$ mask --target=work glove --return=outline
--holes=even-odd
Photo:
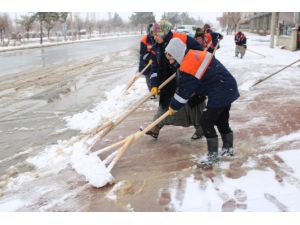
[[[152,87],[151,90],[151,94],[154,95],[158,95],[159,92],[157,87]]]
[[[175,115],[175,114],[177,111],[173,109],[170,107],[169,106],[168,115],[171,116]]]

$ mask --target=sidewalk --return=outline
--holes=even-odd
[[[45,39],[42,45],[38,43],[25,45],[23,46],[14,46],[4,47],[0,47],[0,53],[3,52],[13,51],[18,50],[22,50],[35,48],[39,48],[56,46],[68,44],[71,44],[85,42],[97,41],[101,40],[114,39],[130,37],[135,36],[140,36],[140,34],[130,34],[128,35],[116,35],[101,37],[93,38],[89,39],[85,39],[70,41],[53,42],[53,43],[48,42],[46,38]]]
[[[234,145],[236,153],[234,160],[222,161],[220,165],[209,171],[204,171],[196,168],[194,161],[206,155],[206,143],[204,139],[193,141],[189,138],[193,133],[193,128],[166,126],[162,129],[157,141],[151,137],[145,136],[131,146],[112,172],[118,182],[115,188],[105,187],[104,191],[114,196],[112,202],[96,197],[92,190],[88,195],[90,199],[94,199],[89,204],[88,211],[127,211],[131,209],[135,211],[299,211],[300,189],[300,168],[299,164],[300,156],[300,76],[299,63],[258,85],[254,88],[249,88],[256,81],[276,71],[300,57],[300,52],[293,52],[277,49],[269,49],[264,41],[260,42],[261,36],[249,36],[249,44],[252,49],[267,55],[266,59],[248,52],[243,60],[234,57],[234,47],[231,43],[230,37],[226,37],[216,55],[234,75],[237,79],[240,89],[241,97],[232,105],[231,114],[231,126],[234,132],[235,141]],[[150,100],[146,105],[132,115],[106,138],[115,141],[121,136],[126,136],[136,131],[140,125],[150,124],[158,103]],[[219,145],[221,141],[219,136]]]

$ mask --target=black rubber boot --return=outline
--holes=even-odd
[[[223,143],[222,150],[221,148],[220,155],[223,156],[232,156],[234,155],[233,146],[233,133],[231,132],[227,134],[221,134],[222,139]]]
[[[195,126],[195,132],[192,136],[191,138],[192,140],[201,139],[204,135],[203,131],[201,126]]]
[[[152,129],[147,132],[146,133],[146,134],[151,136],[156,139],[158,138],[160,129],[162,128],[157,125],[156,126],[152,128]]]
[[[207,138],[207,142],[208,152],[206,160],[203,160],[198,163],[197,166],[201,168],[202,168],[206,169],[213,168],[211,167],[219,161],[218,152],[218,137],[214,138]]]

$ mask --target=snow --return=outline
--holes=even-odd
[[[121,115],[124,111],[128,110],[130,106],[136,102],[143,96],[147,93],[145,88],[144,79],[141,78],[136,81],[134,86],[130,88],[129,92],[125,94],[122,92],[126,85],[121,85],[116,87],[112,90],[105,93],[106,100],[101,102],[97,105],[90,111],[85,111],[74,115],[70,117],[66,117],[65,119],[67,123],[67,127],[71,129],[77,129],[84,133],[88,132],[92,129],[97,127],[107,121],[113,121]]]
[[[246,175],[234,180],[223,175],[214,177],[214,181],[208,180],[200,181],[191,176],[184,178],[185,193],[174,185],[170,190],[172,199],[170,204],[178,211],[222,211],[222,207],[226,201],[233,199],[236,203],[245,204],[246,208],[236,208],[235,211],[282,211],[286,210],[295,212],[300,211],[300,151],[298,147],[292,149],[285,147],[275,152],[268,152],[268,156],[272,158],[276,155],[283,159],[284,163],[275,162],[289,177],[283,177],[283,182],[278,182],[275,178],[276,174],[272,169],[262,170],[257,169],[257,161],[250,157],[243,167],[249,169]],[[127,109],[134,104],[147,92],[144,78],[137,80],[129,92],[125,94],[122,91],[126,84],[118,86],[105,94],[105,99],[97,104],[92,109],[81,112],[65,118],[66,126],[63,130],[70,129],[79,130],[84,137],[79,136],[66,140],[58,140],[56,144],[47,147],[36,155],[25,160],[36,168],[35,173],[23,173],[8,179],[4,192],[16,192],[23,186],[37,178],[48,174],[54,176],[67,167],[72,168],[79,174],[83,176],[89,185],[96,187],[101,187],[114,181],[112,174],[107,169],[105,163],[96,155],[88,151],[91,139],[88,134],[95,128],[107,121],[114,121]],[[268,44],[269,36],[262,37],[252,34],[246,34],[248,39],[247,47],[267,57],[263,57],[247,50],[244,60],[234,57],[233,35],[225,36],[221,43],[221,47],[217,52],[217,57],[232,73],[236,77],[243,100],[239,99],[234,105],[239,105],[241,113],[246,110],[247,104],[260,94],[251,87],[254,83],[300,58],[300,51],[292,52],[277,48],[271,49]],[[300,139],[300,130],[289,133],[258,137],[257,140],[261,141],[263,147],[279,146],[283,143],[297,143]],[[0,198],[0,211],[15,211],[28,204],[34,199]],[[287,69],[276,76],[272,77],[273,85],[284,85],[289,86],[294,79],[299,79],[299,73],[290,73]],[[255,127],[265,123],[268,115],[249,118],[246,122],[232,124],[234,130],[240,130],[250,127]],[[63,204],[71,195],[67,193],[45,205],[41,210],[46,210],[58,204]],[[119,182],[106,194],[106,198],[116,201],[118,190],[122,188],[123,182]],[[235,194],[237,190],[241,190],[246,196],[246,200],[241,202]],[[282,101],[298,100],[299,96],[296,89],[295,94],[282,99]],[[12,156],[15,157],[32,152],[32,148]],[[152,102],[148,102],[145,107],[155,108],[156,104]],[[102,60],[109,63],[112,58],[108,56]],[[221,167],[224,170],[228,168],[228,164],[224,163]],[[14,130],[26,131],[27,128],[21,127]],[[119,53],[125,56],[130,53],[126,51]],[[128,210],[135,211],[129,203]],[[265,81],[264,86],[272,85]],[[0,163],[5,162],[9,159],[2,159]],[[2,96],[8,93],[10,92],[1,92]],[[175,185],[179,180],[174,180]],[[124,137],[120,134],[119,139]],[[298,66],[294,64],[293,69]]]
[[[180,195],[181,190],[175,189],[171,189],[172,199],[172,203],[178,211],[211,211],[216,212],[221,211],[221,207],[224,201],[221,199],[225,197],[225,200],[233,199],[238,203],[243,203],[247,205],[246,211],[255,212],[259,211],[264,212],[280,211],[276,206],[266,198],[266,195],[271,195],[276,196],[277,199],[286,206],[288,206],[288,210],[298,212],[300,209],[299,203],[300,199],[300,189],[289,183],[279,184],[274,178],[275,175],[273,171],[251,171],[245,176],[238,179],[231,179],[224,177],[220,177],[219,180],[214,180],[214,183],[209,180],[204,184],[199,181],[197,181],[192,177],[187,178],[184,185],[186,186],[184,198],[176,201],[176,195]],[[234,192],[237,190],[243,190],[246,194],[246,202],[239,202],[237,198],[235,200]],[[300,170],[300,166],[297,165],[296,169]],[[287,153],[288,158],[293,155]]]
[[[87,181],[93,186],[98,188],[114,181],[113,177],[108,170],[107,172],[106,166],[98,156],[88,151],[89,145],[93,138],[88,138],[88,134],[86,137],[80,140],[76,139],[79,137],[74,137],[69,140],[60,140],[54,145],[49,146],[36,156],[28,158],[26,161],[33,165],[44,174],[54,174],[64,169],[69,165],[79,174],[83,175]],[[125,95],[122,91],[126,85],[121,85],[106,93],[106,100],[102,101],[90,111],[85,111],[66,118],[67,126],[71,129],[78,129],[85,133],[91,132],[92,129],[97,127],[107,120],[113,120],[116,118],[144,95],[146,87],[143,79],[139,79],[135,83]]]
[[[86,42],[102,40],[112,39],[129,37],[136,36],[140,36],[140,34],[110,34],[110,35],[103,37],[99,37],[91,39],[84,39],[72,41],[66,41],[50,43],[49,41],[45,40],[44,40],[42,45],[39,44],[39,41],[38,43],[28,44],[21,46],[14,46],[4,47],[0,47],[0,52],[4,52],[14,50],[20,50],[36,48],[47,47],[60,45],[76,43]]]
[[[71,160],[72,166],[78,173],[84,175],[86,179],[92,186],[97,187],[102,187],[109,183],[113,183],[114,179],[110,173],[107,169],[104,163],[100,160],[98,156],[94,154],[88,154],[88,152],[82,150],[85,148],[80,148],[72,154]]]
[[[6,212],[15,211],[19,208],[25,204],[26,203],[18,199],[10,199],[12,200],[8,200],[5,202],[0,201],[0,211],[2,212]]]
[[[287,135],[283,136],[279,138],[275,141],[272,143],[276,144],[274,143],[286,142],[299,141],[300,139],[300,130],[296,131],[298,132],[291,133]]]
[[[292,167],[294,174],[294,176],[300,179],[300,166],[299,161],[300,163],[300,157],[299,150],[295,149],[297,150],[293,150],[285,151],[277,153],[285,162],[285,163],[291,167]]]

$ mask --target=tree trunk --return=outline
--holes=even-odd
[[[27,30],[27,34],[26,35],[28,41],[29,39],[29,30]]]
[[[50,29],[48,29],[47,32],[48,41],[49,41],[50,35]]]
[[[65,21],[64,23],[64,41],[68,40],[67,39],[67,25]]]
[[[40,21],[40,44],[43,44],[43,23],[44,22]]]

